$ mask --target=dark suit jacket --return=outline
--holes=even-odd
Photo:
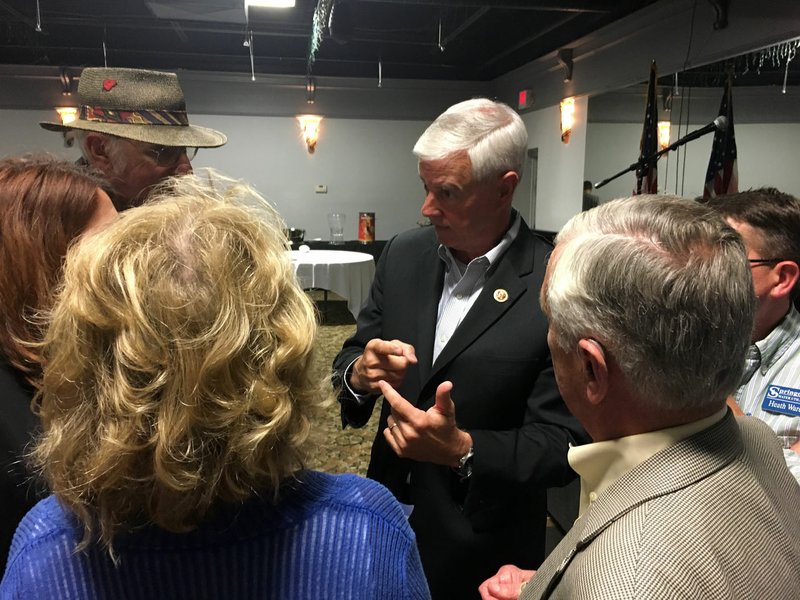
[[[546,340],[547,322],[539,307],[539,292],[551,246],[531,232],[524,223],[512,245],[488,274],[484,289],[436,361],[431,365],[437,310],[443,284],[444,265],[437,253],[438,243],[433,228],[422,228],[398,235],[388,243],[380,259],[368,302],[357,318],[358,328],[334,361],[334,370],[339,378],[371,338],[399,339],[415,346],[418,364],[410,368],[398,392],[423,411],[433,405],[436,386],[446,380],[452,381],[457,424],[473,436],[474,451],[473,476],[463,484],[449,467],[399,459],[384,440],[382,432],[388,415],[388,403],[384,403],[367,475],[383,483],[403,502],[415,505],[411,520],[434,598],[477,597],[477,586],[506,562],[536,568],[543,558],[546,511],[545,488],[565,484],[575,476],[566,460],[568,442],[585,439],[582,429],[568,411],[558,393]],[[343,424],[363,427],[372,412],[374,400],[360,407],[345,389],[340,395]],[[508,299],[502,302],[493,297],[498,288],[507,291]]]
[[[778,440],[766,424],[750,417],[734,419],[730,412],[720,422],[656,454],[623,475],[593,502],[527,585],[521,598],[563,600],[626,599],[689,599],[696,600],[797,598],[800,591],[800,488],[788,470]]]

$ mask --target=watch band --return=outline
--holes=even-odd
[[[460,477],[462,481],[472,476],[472,461],[474,454],[474,448],[470,447],[466,454],[460,458],[458,465],[454,470],[456,474]]]

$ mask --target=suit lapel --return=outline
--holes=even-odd
[[[573,558],[613,523],[635,508],[652,499],[669,494],[690,486],[723,468],[734,460],[741,451],[743,445],[739,428],[730,411],[720,422],[656,454],[624,475],[605,491],[586,513],[577,521],[538,571],[528,591],[521,598],[548,598],[558,584]]]
[[[465,350],[511,308],[527,289],[527,283],[521,278],[531,272],[533,263],[534,245],[534,238],[523,222],[517,237],[496,266],[489,274],[481,293],[438,357],[428,376],[422,379],[422,387],[443,368]],[[495,298],[495,292],[501,295],[501,290],[507,294],[507,299],[500,301]]]
[[[415,272],[419,274],[417,280],[419,304],[410,314],[414,315],[410,321],[415,320],[416,334],[415,352],[418,360],[418,369],[420,380],[420,390],[424,387],[424,383],[430,376],[438,307],[443,287],[444,271],[444,264],[438,255],[438,241],[421,254],[419,265]]]

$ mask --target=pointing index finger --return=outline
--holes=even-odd
[[[393,388],[390,384],[381,379],[378,383],[385,400],[389,403],[393,414],[395,415],[395,419],[406,420],[412,416],[412,413],[417,410]]]

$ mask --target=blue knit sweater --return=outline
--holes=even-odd
[[[21,522],[13,541],[6,572],[0,585],[0,599],[152,599],[156,598],[219,599],[271,598],[276,599],[406,599],[429,598],[414,536],[397,501],[381,484],[353,475],[329,475],[308,470],[284,490],[277,506],[258,499],[222,512],[198,529],[181,535],[153,527],[115,538],[114,546],[121,562],[115,567],[105,550],[95,544],[84,552],[73,552],[82,535],[82,526],[51,496],[37,504]]]

